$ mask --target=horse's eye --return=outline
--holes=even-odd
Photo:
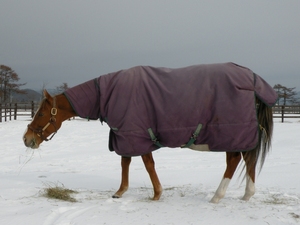
[[[41,112],[39,112],[38,115],[39,117],[43,117],[45,115]]]

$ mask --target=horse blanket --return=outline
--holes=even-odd
[[[136,156],[143,155],[162,147],[188,147],[192,145],[206,145],[210,151],[246,151],[254,149],[258,143],[259,125],[257,121],[256,102],[256,97],[260,99],[263,103],[270,107],[276,103],[277,95],[270,85],[249,69],[233,63],[226,63],[222,64],[213,64],[197,65],[176,69],[139,66],[101,76],[69,89],[63,92],[79,117],[104,121],[110,126],[109,149],[123,156]]]

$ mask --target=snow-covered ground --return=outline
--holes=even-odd
[[[152,188],[150,180],[140,157],[133,158],[130,175],[130,188],[121,199],[110,198],[118,188],[120,181],[120,157],[109,151],[107,147],[108,137],[108,128],[105,123],[102,127],[99,121],[87,121],[80,119],[65,122],[53,140],[42,144],[39,150],[33,151],[25,148],[22,142],[22,135],[30,119],[25,117],[20,120],[0,123],[0,225],[15,224],[45,225],[56,224],[64,225],[75,224],[138,224],[232,224],[300,224],[300,119],[288,119],[282,124],[276,119],[271,153],[267,159],[264,167],[256,182],[256,194],[248,203],[240,200],[244,192],[245,184],[239,176],[240,169],[232,181],[225,197],[219,204],[208,203],[219,184],[225,168],[225,153],[207,153],[181,149],[170,149],[164,148],[155,152],[154,157],[158,174],[164,189],[162,197],[159,201],[152,201],[148,199],[152,196]],[[74,203],[48,199],[43,196],[45,188],[57,185],[79,191],[74,197],[79,201]]]

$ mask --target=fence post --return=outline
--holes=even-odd
[[[4,120],[6,123],[7,119],[7,105],[5,102],[4,107]]]
[[[11,102],[9,105],[9,118],[11,122],[12,115],[12,111]]]
[[[283,124],[284,120],[284,107],[285,109],[284,104],[281,108],[281,121]]]
[[[35,117],[34,116],[34,101],[32,101],[31,104],[31,118]]]
[[[0,102],[0,122],[2,122],[2,104]]]
[[[17,103],[15,103],[14,114],[14,120],[17,120]]]

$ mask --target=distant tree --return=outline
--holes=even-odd
[[[69,87],[67,83],[63,83],[63,84],[57,87],[56,88],[57,92],[60,93],[61,93],[67,90],[68,88],[69,90]]]
[[[45,90],[47,85],[49,84],[46,83],[44,81],[40,90],[41,97],[42,95],[43,97],[44,90]]]
[[[279,98],[278,103],[281,105],[287,105],[287,103],[292,104],[299,104],[299,99],[295,96],[297,96],[297,92],[295,91],[295,87],[291,88],[286,87],[280,84],[275,84],[273,88],[275,89],[277,93]]]
[[[15,93],[26,94],[26,92],[22,90],[19,88],[27,83],[19,84],[15,82],[18,82],[20,78],[19,78],[18,74],[13,71],[10,67],[4,65],[0,65],[0,101],[5,103],[10,101],[10,98],[11,94],[15,92]]]

